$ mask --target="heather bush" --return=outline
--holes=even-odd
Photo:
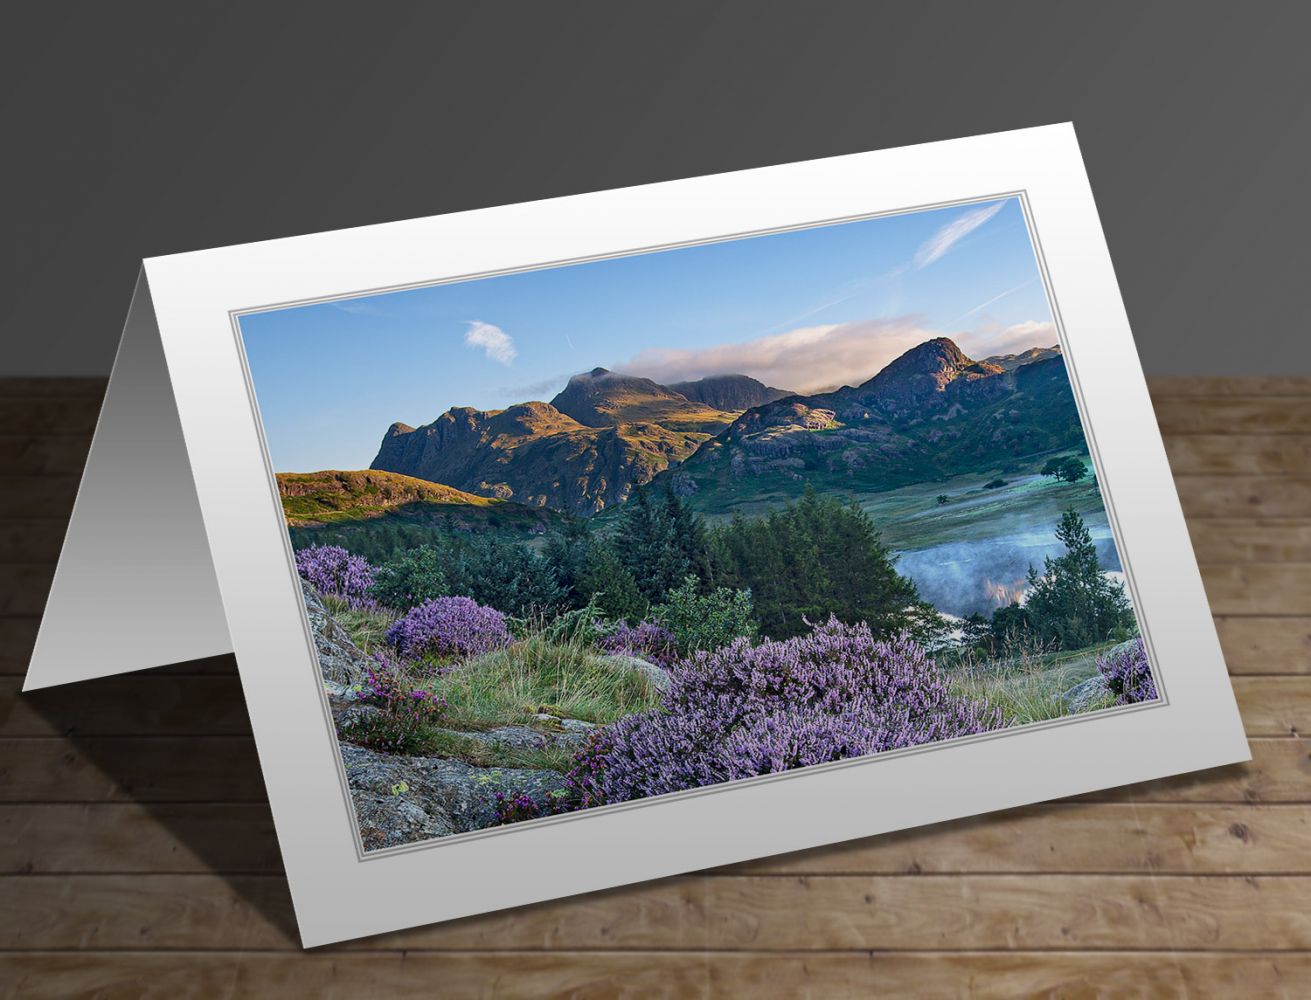
[[[666,602],[652,609],[652,618],[672,635],[674,646],[678,653],[685,656],[697,651],[712,651],[741,638],[753,638],[757,632],[752,616],[751,592],[718,588],[706,595],[699,594],[700,584],[695,576],[687,576],[681,585],[667,593]]]
[[[511,638],[504,615],[467,597],[438,597],[414,607],[388,629],[386,638],[400,655],[413,659],[421,657],[458,657],[478,655],[509,645]]]
[[[671,685],[662,700],[662,711],[627,717],[593,737],[570,776],[576,799],[586,805],[622,801],[983,732],[1003,725],[1000,711],[951,693],[943,676],[919,645],[903,634],[888,640],[877,640],[866,625],[845,626],[834,617],[805,636],[753,645],[742,638],[712,653],[701,652],[671,670]]]
[[[297,570],[321,595],[337,597],[353,608],[368,608],[375,605],[369,593],[374,579],[374,569],[367,561],[338,546],[315,545],[297,551],[295,558]]]
[[[1118,706],[1154,700],[1158,697],[1143,641],[1140,637],[1131,646],[1097,659],[1097,668]]]
[[[376,712],[360,715],[343,727],[341,735],[345,741],[385,752],[403,754],[421,752],[427,743],[430,727],[439,724],[446,710],[446,700],[405,682],[403,675],[384,658],[379,657],[374,668],[368,672],[366,692],[361,700],[376,707]]]
[[[623,620],[600,639],[599,647],[604,653],[634,656],[662,666],[670,666],[677,658],[677,646],[674,633],[662,625],[651,621],[642,621],[636,627]]]

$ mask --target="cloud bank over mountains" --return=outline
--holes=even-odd
[[[747,341],[686,350],[657,348],[642,351],[626,362],[612,366],[621,373],[644,376],[662,384],[693,380],[717,374],[746,374],[764,383],[807,394],[843,385],[863,382],[909,349],[945,333],[925,328],[914,316],[804,327]],[[972,331],[946,333],[971,357],[979,358],[1053,345],[1058,339],[1053,323],[1029,321],[1003,328],[987,324]]]

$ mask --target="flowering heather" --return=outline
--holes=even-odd
[[[426,737],[425,728],[440,722],[447,707],[446,700],[427,691],[403,684],[391,664],[379,656],[376,666],[368,672],[365,692],[361,699],[377,708],[377,712],[358,717],[343,728],[342,737],[351,742],[377,750],[392,753],[413,753],[422,749]]]
[[[622,620],[615,628],[602,638],[599,644],[602,651],[609,654],[621,654],[638,657],[663,666],[670,666],[677,658],[674,634],[662,625],[645,620],[635,627]]]
[[[368,592],[374,581],[374,569],[365,559],[351,554],[341,546],[315,545],[297,551],[295,556],[298,573],[322,595],[339,597],[356,609],[373,608],[375,604]]]
[[[1151,673],[1143,640],[1139,638],[1130,646],[1107,657],[1098,657],[1096,665],[1110,692],[1115,695],[1117,706],[1155,700],[1158,695]]]
[[[449,656],[470,656],[488,652],[510,645],[511,639],[504,614],[492,608],[480,605],[470,598],[461,596],[430,599],[411,609],[387,630],[386,639],[401,655],[414,658],[426,655]]]
[[[594,736],[570,776],[575,793],[586,806],[638,798],[983,732],[1002,726],[1001,712],[949,693],[947,684],[923,649],[905,635],[886,641],[876,640],[866,624],[848,626],[832,618],[806,636],[752,646],[746,639],[673,666],[662,712],[628,716]]]

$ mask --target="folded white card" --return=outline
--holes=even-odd
[[[26,690],[235,650],[303,939],[308,946],[1249,759],[1247,746],[1072,128],[1061,125],[145,260],[27,679]]]

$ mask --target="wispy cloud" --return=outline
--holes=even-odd
[[[1006,205],[1004,200],[992,204],[969,210],[959,216],[939,229],[917,249],[912,262],[915,269],[923,269],[941,258],[963,239],[994,217]]]
[[[477,320],[469,321],[465,339],[466,345],[483,350],[488,358],[507,366],[511,365],[517,356],[517,350],[514,345],[513,338],[497,326]]]
[[[943,335],[941,331],[927,329],[915,315],[896,318],[804,327],[743,342],[692,350],[652,349],[641,352],[628,361],[615,366],[618,370],[647,377],[664,384],[719,374],[745,374],[777,388],[807,393],[866,381],[898,356],[927,340]],[[977,358],[1056,343],[1053,324],[1033,321],[1002,328],[992,325],[976,330],[950,334],[964,352]]]
[[[1022,283],[1000,293],[975,306],[946,324],[949,329],[971,316],[976,314],[990,306],[1016,292],[1033,284],[1038,279],[1034,277],[1029,279]]]

